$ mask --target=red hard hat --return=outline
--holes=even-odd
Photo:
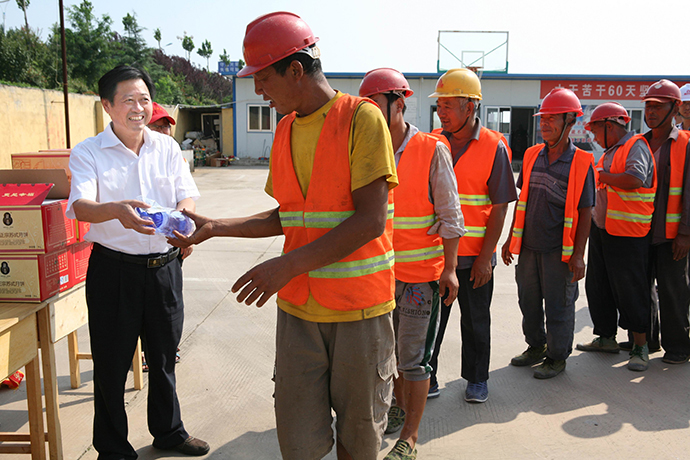
[[[173,125],[175,125],[175,121],[162,106],[155,102],[153,102],[153,108],[152,117],[148,124],[151,124],[163,118],[167,118],[168,121]]]
[[[368,97],[379,93],[402,92],[405,98],[412,96],[413,92],[410,88],[409,84],[402,73],[394,69],[388,68],[380,68],[367,72],[359,87],[359,97]]]
[[[662,79],[650,86],[647,91],[645,96],[643,97],[643,101],[654,101],[662,103],[669,102],[669,100],[681,101],[681,95],[680,88],[674,83],[666,79]]]
[[[583,115],[583,113],[580,102],[578,98],[573,91],[562,87],[552,89],[543,99],[539,112],[535,114],[535,116],[547,114],[559,114],[572,112],[576,112],[578,117]]]
[[[617,123],[623,126],[627,125],[631,118],[628,114],[625,108],[616,102],[607,102],[596,107],[592,113],[589,120],[585,125],[585,129],[591,131],[590,127],[590,123],[598,121],[607,121],[609,120]]]
[[[296,52],[312,45],[318,41],[309,26],[297,15],[287,12],[275,12],[259,17],[248,25],[243,44],[243,53],[246,64],[237,74],[237,76],[249,76]]]

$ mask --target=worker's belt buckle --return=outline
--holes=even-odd
[[[164,255],[153,258],[149,258],[147,261],[147,268],[153,268],[162,267],[167,261],[167,255]]]

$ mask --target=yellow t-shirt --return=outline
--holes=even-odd
[[[386,122],[379,108],[372,104],[366,103],[360,105],[354,115],[350,132],[349,146],[351,170],[351,192],[371,183],[381,177],[386,177],[390,190],[398,184],[391,138],[386,126]],[[310,183],[317,143],[328,112],[338,98],[344,95],[338,91],[332,100],[310,115],[296,118],[292,125],[291,140],[292,157],[296,175],[305,198]],[[278,306],[284,311],[301,319],[314,322],[349,322],[379,316],[393,310],[396,303],[392,300],[363,310],[347,311],[332,310],[319,304],[311,295],[304,305],[294,305],[282,299],[277,299]],[[273,197],[272,176],[272,156],[265,191]]]

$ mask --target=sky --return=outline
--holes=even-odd
[[[205,39],[212,44],[211,70],[217,70],[218,56],[226,49],[231,61],[240,59],[246,25],[259,16],[274,11],[290,11],[303,17],[318,38],[323,67],[326,72],[366,72],[377,67],[391,67],[407,73],[437,72],[439,30],[486,31],[505,31],[509,33],[508,50],[509,74],[622,75],[690,76],[689,36],[690,26],[690,0],[621,0],[490,0],[478,1],[398,0],[394,1],[372,0],[294,0],[290,1],[200,0],[137,1],[131,0],[91,0],[98,18],[107,13],[113,21],[112,28],[122,34],[122,18],[128,13],[135,12],[140,25],[145,28],[142,35],[150,46],[157,46],[152,33],[159,27],[162,34],[161,44],[167,54],[185,56],[180,37],[186,32],[198,48]],[[58,0],[31,0],[27,13],[30,27],[38,30],[43,39],[47,38],[52,24],[59,22]],[[0,4],[6,28],[23,26],[25,18],[14,0]],[[191,60],[200,67],[206,67],[206,61],[194,50]],[[64,0],[65,8],[81,2],[76,0]]]

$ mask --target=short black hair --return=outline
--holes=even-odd
[[[278,61],[272,65],[278,75],[284,76],[292,61],[298,61],[302,66],[306,75],[313,77],[319,74],[323,73],[320,59],[318,58],[314,59],[308,54],[301,52],[296,52]]]
[[[118,65],[101,77],[98,83],[99,97],[103,100],[107,100],[113,103],[116,90],[117,84],[123,81],[142,79],[147,87],[152,100],[155,98],[155,86],[149,75],[144,71],[137,68],[125,65]]]

